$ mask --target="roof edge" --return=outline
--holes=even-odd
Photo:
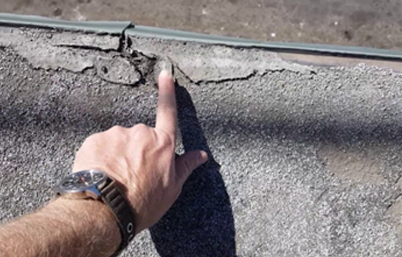
[[[280,52],[300,53],[350,57],[399,61],[402,61],[402,51],[373,48],[363,47],[316,44],[277,42],[264,42],[250,39],[246,39],[231,37],[205,34],[168,29],[145,26],[138,26],[129,21],[69,21],[47,18],[40,16],[0,13],[0,25],[15,26],[48,28],[80,31],[104,34],[124,35],[151,37],[165,39],[184,41],[188,41],[235,47],[260,48]]]
[[[40,16],[28,15],[23,15],[4,13],[0,13],[0,25],[17,26],[46,28],[51,29],[55,29],[72,30],[89,32],[102,34],[106,34],[119,35],[123,34],[125,29],[134,26],[130,21],[70,21],[55,19],[48,18]]]
[[[155,37],[165,39],[171,39],[175,40],[199,42],[211,44],[225,45],[237,47],[258,48],[281,52],[285,52],[311,54],[318,54],[336,56],[353,57],[362,58],[396,60],[402,60],[402,51],[391,50],[365,47],[346,46],[319,44],[293,43],[283,42],[264,42],[255,40],[238,38],[205,34],[189,32],[145,26],[138,26],[130,28],[125,31],[126,35],[131,35],[149,37]]]

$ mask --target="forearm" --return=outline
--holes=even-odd
[[[125,246],[133,238],[134,233],[150,227],[159,221],[177,199],[186,180],[193,171],[208,160],[207,153],[198,150],[187,152],[179,156],[175,156],[175,146],[177,134],[177,112],[174,79],[168,71],[162,71],[158,79],[159,98],[155,129],[141,123],[131,128],[115,126],[104,132],[95,134],[87,138],[77,153],[73,168],[74,175],[68,176],[65,181],[58,186],[61,194],[69,193],[81,196],[97,189],[102,197],[107,193],[106,199],[112,199],[108,204],[117,213],[118,221],[107,205],[93,200],[72,200],[59,198],[37,212],[0,227],[0,257],[20,257],[68,257],[104,257],[112,255],[120,245]],[[111,185],[110,180],[105,182],[102,173],[113,179],[123,192],[117,192],[113,187],[107,187],[108,191],[99,190]],[[96,179],[92,174],[102,175]],[[89,170],[94,168],[99,169],[97,172]],[[124,204],[123,197],[129,202]],[[136,212],[133,218],[131,211]],[[121,232],[118,223],[123,228]]]
[[[116,220],[111,211],[103,203],[92,200],[72,200],[59,198],[48,205],[36,213],[23,217],[0,227],[0,255],[5,257],[12,256],[21,256],[32,257],[36,256],[49,257],[58,256],[63,257],[72,256],[76,257],[105,256],[109,256],[114,253],[120,244],[121,236]]]

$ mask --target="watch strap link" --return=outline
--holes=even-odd
[[[113,180],[107,177],[107,181],[105,185],[100,191],[103,200],[109,207],[113,212],[117,219],[120,228],[122,240],[119,248],[113,256],[117,256],[121,251],[127,247],[127,246],[135,236],[135,231],[134,216],[130,205],[118,188]]]

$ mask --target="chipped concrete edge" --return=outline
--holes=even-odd
[[[132,23],[128,21],[67,21],[36,16],[0,13],[0,25],[17,26],[23,26],[49,28],[53,28],[100,33],[116,34],[128,36],[140,36],[174,40],[195,42],[236,47],[259,48],[280,52],[300,53],[350,57],[385,60],[402,61],[402,51],[361,47],[314,44],[295,43],[279,42],[263,42],[254,40],[189,32],[145,26],[136,26]]]

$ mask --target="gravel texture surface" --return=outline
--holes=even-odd
[[[210,162],[194,172],[185,185],[181,196],[174,206],[156,226],[140,234],[122,256],[385,256],[402,256],[401,192],[402,154],[402,74],[361,64],[355,67],[300,67],[286,62],[283,69],[277,69],[277,57],[256,60],[250,63],[266,70],[252,73],[244,77],[228,76],[229,69],[225,69],[225,80],[208,81],[201,77],[209,74],[197,73],[198,84],[191,83],[181,67],[180,58],[172,62],[177,79],[180,137],[178,151],[197,149],[207,150],[211,157]],[[134,85],[114,83],[97,73],[100,69],[94,65],[77,73],[65,69],[33,67],[22,46],[26,46],[27,52],[40,44],[46,47],[49,32],[13,29],[8,36],[21,35],[17,43],[0,37],[0,218],[3,222],[30,212],[46,203],[52,196],[50,189],[71,168],[75,152],[86,137],[115,125],[131,126],[137,123],[154,124],[157,93],[154,84],[153,73],[161,60],[172,60],[169,50],[181,45],[185,54],[194,55],[199,47],[211,50],[203,55],[206,61],[217,51],[222,54],[222,47],[136,38],[131,50],[123,53],[78,48],[70,49],[69,55],[86,59],[86,51],[92,56],[100,55],[104,59],[122,58],[137,68],[139,82]],[[150,50],[159,47],[167,50],[145,58],[142,54],[147,44]],[[207,61],[200,66],[198,60],[195,66],[211,70]],[[237,66],[236,51],[226,48],[233,56]],[[232,65],[229,57],[224,57],[228,67]],[[135,46],[142,45],[141,53],[136,51]]]

